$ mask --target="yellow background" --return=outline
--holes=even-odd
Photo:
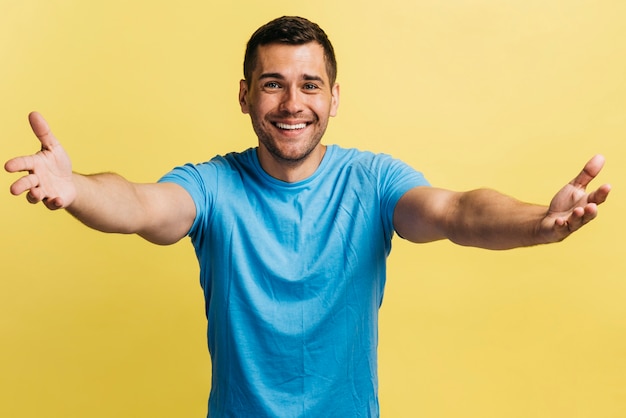
[[[213,155],[256,145],[248,118],[238,111],[237,94],[245,41],[258,26],[282,14],[305,15],[325,28],[337,49],[342,96],[339,116],[331,122],[325,142],[390,153],[424,172],[434,185],[455,189],[490,186],[529,201],[544,203],[597,152],[607,155],[607,165],[596,184],[610,182],[615,190],[596,221],[562,244],[503,252],[493,252],[457,247],[446,242],[417,246],[394,240],[380,330],[380,397],[383,417],[609,418],[626,417],[626,228],[624,223],[626,179],[626,2],[619,0],[415,0],[298,2],[113,0],[0,0],[0,160],[38,150],[25,116],[33,109],[42,112],[72,157],[78,172],[116,171],[135,181],[153,181],[176,164],[205,161]],[[65,213],[55,213],[10,195],[7,188],[18,176],[0,174],[0,341],[0,417],[204,417],[210,380],[202,297],[193,250],[187,240],[172,247],[155,247],[134,236],[107,235],[86,229]]]

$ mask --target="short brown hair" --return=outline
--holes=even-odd
[[[300,45],[312,42],[317,42],[323,47],[327,74],[329,78],[331,86],[334,85],[337,74],[337,66],[336,59],[333,47],[325,32],[316,24],[304,18],[295,16],[284,16],[273,20],[262,26],[254,32],[247,44],[244,60],[244,66],[243,70],[245,79],[249,81],[256,64],[258,46],[276,43],[294,45]]]

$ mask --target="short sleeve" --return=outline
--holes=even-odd
[[[196,217],[188,234],[191,237],[203,231],[205,226],[208,221],[208,216],[212,202],[212,194],[210,193],[211,187],[207,183],[207,179],[216,178],[210,174],[213,170],[210,163],[198,164],[200,165],[186,164],[182,166],[176,167],[162,177],[158,182],[168,182],[177,184],[184,188],[191,196],[196,207]]]
[[[426,186],[430,186],[430,184],[425,178],[423,174],[402,161],[385,154],[379,154],[380,163],[379,170],[379,193],[381,201],[381,211],[387,231],[393,231],[393,216],[397,203],[404,194],[415,187]]]

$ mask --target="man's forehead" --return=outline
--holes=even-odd
[[[256,66],[255,70],[256,74],[289,72],[307,69],[302,73],[311,76],[320,76],[325,75],[325,62],[324,51],[321,44],[314,42],[297,45],[275,43],[266,45],[259,46],[257,53]]]

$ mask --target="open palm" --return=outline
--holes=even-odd
[[[75,198],[76,192],[72,177],[72,169],[69,157],[59,142],[51,132],[47,123],[39,113],[34,112],[29,115],[29,121],[34,132],[41,144],[41,150],[35,154],[13,158],[5,163],[5,169],[9,172],[28,172],[28,174],[15,181],[11,186],[10,190],[12,194],[17,195],[27,192],[27,200],[31,203],[43,202],[50,209],[66,208]]]
[[[569,183],[562,188],[553,198],[550,204],[548,213],[542,225],[546,233],[555,235],[556,240],[563,239],[597,216],[597,206],[605,201],[611,189],[607,184],[601,186],[593,192],[587,192],[586,187],[600,172],[604,164],[604,157],[597,155],[588,161],[581,172]]]

